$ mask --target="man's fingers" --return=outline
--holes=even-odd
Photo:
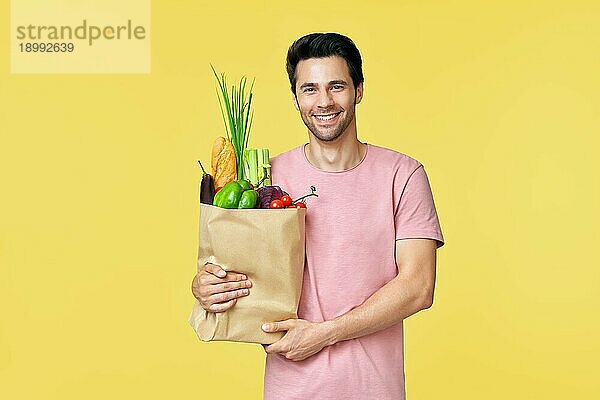
[[[206,263],[201,269],[193,281],[192,286],[192,292],[206,311],[215,312],[222,312],[232,307],[236,302],[239,297],[247,296],[252,283],[248,279],[246,275],[230,271],[226,271],[218,265]]]
[[[270,354],[273,353],[277,353],[281,351],[280,346],[277,344],[280,342],[276,342],[272,344],[264,347],[265,351]]]
[[[225,271],[221,266],[209,263],[206,263],[205,265],[199,273],[201,276],[201,284],[212,284],[221,283],[229,281],[239,281],[246,280],[247,276],[243,274],[237,273],[233,271]]]
[[[213,304],[209,307],[207,311],[218,313],[219,312],[223,312],[227,310],[233,306],[236,302],[238,300],[234,298],[226,302],[221,303]]]
[[[233,299],[249,295],[249,289],[240,289],[238,290],[231,291],[220,293],[215,294],[208,296],[205,302],[209,305],[226,302]]]
[[[278,341],[269,345],[264,347],[266,353],[282,353],[287,352],[290,350],[290,346],[287,342],[286,338],[284,337]]]
[[[202,274],[201,280],[204,285],[210,285],[219,284],[227,282],[231,282],[244,281],[248,279],[246,275],[233,272],[227,272],[225,277],[221,278],[209,273]]]
[[[262,329],[266,332],[273,332],[286,331],[292,328],[295,323],[296,319],[288,319],[288,320],[266,323],[262,325]]]
[[[248,279],[243,281],[234,281],[222,283],[214,284],[210,285],[207,289],[210,294],[222,293],[225,292],[242,289],[246,288],[250,288],[252,285]]]
[[[220,278],[222,278],[226,277],[226,271],[224,270],[219,266],[214,264],[208,263],[207,263],[205,267],[205,270],[210,273]]]

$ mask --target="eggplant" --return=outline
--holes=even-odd
[[[200,161],[198,161],[203,172],[202,180],[200,187],[200,202],[204,204],[208,204],[212,205],[214,200],[215,192],[214,181],[212,176],[205,171]]]

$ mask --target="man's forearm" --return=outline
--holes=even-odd
[[[419,311],[430,307],[432,302],[432,293],[420,284],[409,280],[399,275],[371,295],[363,304],[332,320],[324,322],[329,332],[331,344],[359,337],[382,330],[396,324],[411,315]]]

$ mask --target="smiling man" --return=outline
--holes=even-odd
[[[271,159],[273,183],[284,187],[295,198],[312,185],[318,187],[319,197],[310,200],[306,216],[306,255],[303,285],[297,319],[267,323],[263,328],[267,332],[285,331],[283,338],[265,348],[267,353],[264,390],[266,400],[309,399],[405,399],[402,320],[432,305],[435,285],[436,251],[444,242],[427,176],[421,163],[407,155],[358,140],[355,109],[363,97],[362,61],[359,51],[349,38],[335,33],[315,33],[300,38],[289,47],[286,66],[293,95],[293,102],[308,130],[309,142]],[[197,298],[204,293],[202,305],[207,311],[220,312],[234,306],[237,297],[249,295],[251,283],[232,273],[226,273],[216,265],[206,264],[194,279],[194,293]]]

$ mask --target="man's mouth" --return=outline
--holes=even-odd
[[[330,122],[336,119],[341,113],[341,111],[336,113],[320,114],[313,114],[313,118],[314,116],[318,121],[329,122]]]

